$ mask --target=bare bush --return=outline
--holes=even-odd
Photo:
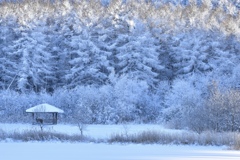
[[[239,133],[237,134],[235,133],[233,137],[234,141],[232,145],[231,146],[232,149],[236,150],[240,150],[240,134]]]
[[[208,87],[206,99],[203,99],[200,92],[197,90],[191,93],[190,87],[186,85],[182,87],[174,89],[175,85],[173,85],[172,93],[168,96],[170,104],[168,108],[164,112],[166,123],[176,128],[187,129],[200,133],[207,131],[226,132],[233,132],[240,131],[240,120],[239,116],[240,112],[240,94],[239,90],[234,89],[230,88],[220,88],[215,81]],[[185,90],[188,90],[188,93],[184,93]],[[208,140],[206,136],[205,140]],[[180,84],[183,85],[182,81]],[[171,101],[174,99],[174,102]]]
[[[217,85],[218,84],[213,84],[210,89],[210,97],[207,101],[206,108],[206,112],[205,123],[209,125],[207,125],[207,129],[211,130],[220,131],[238,131],[240,130],[239,126],[240,122],[239,113],[240,115],[240,93],[238,90],[232,89],[228,89],[224,91],[221,91]]]
[[[7,136],[5,135],[7,135],[5,131],[1,129],[0,130],[0,140],[2,140],[6,139]]]

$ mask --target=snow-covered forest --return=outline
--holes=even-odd
[[[0,108],[1,122],[27,122],[30,117],[25,113],[26,109],[40,103],[46,102],[57,106],[66,112],[61,118],[62,122],[73,123],[80,120],[86,123],[98,123],[105,124],[130,122],[143,123],[155,123],[164,122],[176,128],[188,128],[199,132],[211,129],[218,131],[235,131],[240,129],[240,29],[240,1],[220,0],[216,1],[204,0],[157,0],[153,1],[135,0],[104,0],[63,0],[59,1],[49,0],[22,0],[12,1],[0,1]]]

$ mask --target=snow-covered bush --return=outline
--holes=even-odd
[[[109,124],[113,123],[134,122],[154,122],[158,118],[160,109],[160,104],[158,104],[158,99],[153,96],[148,90],[148,86],[145,82],[141,81],[136,81],[123,77],[113,85],[106,85],[99,88],[91,86],[83,87],[79,87],[76,89],[78,93],[77,101],[73,110],[72,110],[79,121],[84,120],[84,123],[96,123]]]
[[[200,130],[201,132],[201,125],[202,117],[201,113],[204,103],[202,102],[204,102],[201,95],[202,93],[198,90],[196,89],[194,85],[189,82],[185,80],[177,80],[173,82],[173,84],[171,90],[167,93],[165,101],[166,109],[163,110],[163,113],[164,119],[169,125],[173,125],[174,128],[188,128],[196,131]]]
[[[240,126],[240,120],[239,116],[240,112],[240,92],[239,90],[231,89],[220,90],[218,86],[215,84],[213,84],[211,90],[211,94],[206,104],[206,110],[205,114],[208,116],[205,118],[207,126],[206,125],[207,129],[218,131],[239,131],[240,129],[239,124]]]
[[[195,86],[194,86],[188,82],[182,80],[180,81],[176,81],[173,83],[171,91],[167,94],[166,101],[165,105],[168,106],[163,111],[163,118],[167,123],[171,125],[175,128],[183,128],[193,130],[199,132],[210,130],[221,132],[222,131],[232,131],[232,132],[240,130],[239,126],[240,122],[239,116],[240,112],[240,93],[238,90],[232,89],[221,88],[214,83],[209,86],[208,93],[204,96],[203,92],[196,90]]]

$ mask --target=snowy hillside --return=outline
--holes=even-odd
[[[224,0],[214,1],[205,0],[201,1],[166,1],[137,1],[133,0],[125,1],[120,0],[110,1],[72,1],[68,0],[58,1],[25,1],[2,2],[0,6],[0,106],[0,122],[28,122],[30,117],[24,111],[28,108],[41,103],[49,103],[62,109],[66,112],[60,117],[61,122],[75,123],[81,121],[81,123],[110,124],[129,122],[142,123],[153,123],[164,122],[175,128],[185,128],[200,132],[204,130],[231,131],[239,131],[240,117],[239,84],[240,70],[240,18],[238,1],[228,1]]]

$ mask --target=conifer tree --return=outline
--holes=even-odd
[[[6,19],[1,22],[0,23],[0,70],[1,74],[0,83],[0,88],[3,89],[7,89],[11,88],[12,89],[16,89],[16,82],[17,70],[17,66],[18,56],[14,54],[11,45],[12,47],[12,41],[14,41],[17,37],[18,36],[17,29],[15,32],[16,27],[18,26],[15,19],[9,18],[10,19]]]
[[[118,68],[117,73],[120,77],[122,75],[126,75],[131,79],[137,79],[146,81],[148,85],[152,87],[156,84],[157,80],[158,72],[159,74],[160,70],[164,68],[161,64],[158,51],[159,47],[157,43],[157,40],[151,35],[149,31],[144,24],[141,23],[136,21],[134,25],[132,28],[127,36],[125,36],[125,44],[122,45],[117,48],[117,57],[119,62],[118,62],[117,66]]]

